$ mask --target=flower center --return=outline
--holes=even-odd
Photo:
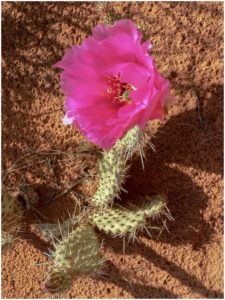
[[[134,88],[129,84],[120,82],[120,75],[114,76],[110,76],[109,74],[108,79],[108,84],[107,95],[111,98],[113,103],[116,104],[129,104],[132,102],[130,98],[130,93]]]

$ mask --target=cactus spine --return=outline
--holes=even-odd
[[[67,236],[69,232],[71,232],[73,228],[77,225],[81,218],[82,217],[76,217],[74,213],[74,216],[71,216],[67,219],[61,222],[58,222],[58,224],[47,224],[49,223],[43,224],[38,224],[37,227],[46,240],[56,239],[62,238]]]

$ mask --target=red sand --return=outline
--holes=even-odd
[[[167,194],[168,205],[176,222],[167,224],[171,233],[164,231],[158,241],[153,233],[152,240],[144,234],[140,235],[140,244],[129,244],[126,249],[126,255],[122,254],[122,240],[106,238],[105,253],[110,260],[107,270],[108,275],[105,279],[87,277],[75,279],[70,290],[57,296],[64,298],[223,298],[223,292],[223,30],[223,3],[195,2],[184,3],[154,2],[113,3],[117,18],[130,18],[140,25],[146,37],[151,39],[153,46],[153,55],[162,74],[171,81],[178,104],[169,110],[166,124],[160,128],[153,140],[158,152],[147,151],[146,168],[143,172],[139,159],[134,161],[125,187],[130,195],[122,194],[122,201],[134,201],[138,195],[150,195],[163,192]],[[37,213],[28,213],[26,230],[12,248],[3,255],[2,264],[2,297],[7,298],[55,298],[43,290],[43,283],[47,273],[49,260],[44,254],[49,245],[37,234],[35,224],[39,220],[53,222],[62,215],[66,215],[68,209],[72,204],[70,193],[52,202],[47,202],[51,197],[58,194],[73,183],[81,175],[81,166],[86,166],[87,172],[96,172],[97,159],[93,156],[79,156],[66,161],[68,155],[33,155],[19,162],[13,172],[10,168],[17,159],[30,151],[56,149],[67,152],[75,150],[79,142],[84,140],[78,131],[71,127],[63,127],[62,122],[64,97],[59,88],[59,71],[51,66],[60,59],[68,46],[81,43],[99,21],[105,21],[106,15],[98,3],[7,3],[2,5],[2,29],[3,104],[2,109],[3,129],[3,171],[10,171],[3,183],[5,187],[16,187],[24,183],[33,185],[41,197],[37,210],[47,217],[47,221]],[[92,195],[96,185],[92,179],[89,183],[81,184],[77,189],[81,194]]]

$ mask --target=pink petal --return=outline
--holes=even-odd
[[[143,130],[149,120],[158,119],[162,120],[164,115],[164,108],[170,99],[169,94],[169,90],[170,86],[169,82],[162,77],[154,64],[152,57],[147,53],[152,46],[149,41],[141,43],[142,35],[135,25],[131,20],[125,19],[116,22],[110,27],[100,24],[95,27],[91,36],[84,40],[81,46],[73,46],[67,50],[63,58],[55,66],[63,69],[61,76],[61,86],[66,96],[65,107],[66,113],[62,123],[67,124],[73,124],[78,127],[88,140],[105,149],[110,149],[128,130],[137,125]],[[116,94],[122,89],[122,93],[127,82],[131,87],[129,97],[130,103],[121,102],[121,95]],[[114,82],[108,79],[114,77]]]

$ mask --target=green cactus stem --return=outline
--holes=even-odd
[[[127,161],[137,149],[141,142],[141,132],[138,126],[136,126],[128,131],[126,135],[120,140],[116,143],[112,149],[108,151],[104,151],[102,160],[99,167],[99,182],[98,187],[94,195],[90,200],[91,204],[96,207],[106,207],[112,204],[115,198],[119,198],[120,190],[123,190],[122,185],[125,179],[127,170],[128,170]]]
[[[148,200],[139,209],[137,208],[129,210],[122,208],[110,208],[110,207],[93,212],[90,218],[91,223],[95,226],[100,230],[104,232],[113,236],[124,236],[128,234],[133,237],[137,231],[145,228],[146,222],[148,218],[153,218],[158,216],[164,212],[166,204],[164,197],[159,195],[154,197],[145,199]]]

